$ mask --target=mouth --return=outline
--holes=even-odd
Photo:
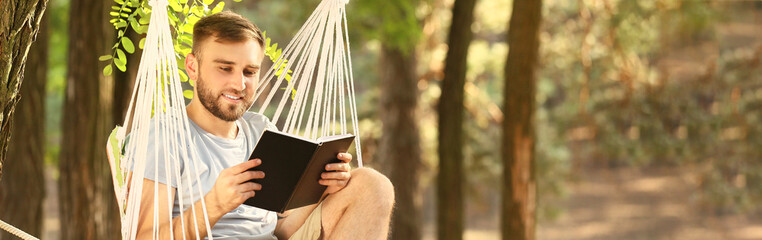
[[[243,98],[240,96],[236,96],[228,94],[222,94],[224,98],[228,99],[228,100],[236,102],[241,100]]]
[[[241,97],[238,97],[226,94],[223,94],[225,97],[235,100],[241,99]]]

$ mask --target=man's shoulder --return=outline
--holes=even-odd
[[[244,115],[240,119],[248,123],[268,123],[270,122],[269,118],[259,113],[253,112],[248,112],[248,111],[244,113]]]
[[[242,121],[242,125],[247,125],[253,127],[253,128],[262,130],[268,128],[269,128],[273,125],[268,117],[265,116],[259,113],[253,112],[246,112],[241,118],[239,121]]]

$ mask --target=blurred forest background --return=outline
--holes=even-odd
[[[529,198],[531,237],[516,239],[762,239],[762,154],[762,0],[543,0],[539,23],[539,42],[536,71],[528,89],[533,145],[528,171],[537,196]],[[477,0],[350,0],[347,13],[365,162],[389,175],[397,188],[398,208],[395,213],[392,239],[459,239],[460,230],[464,239],[500,239],[506,227],[501,219],[503,200],[505,159],[504,120],[523,113],[505,111],[505,89],[512,87],[507,55],[513,50],[508,42],[509,24],[516,3],[533,1]],[[100,239],[92,236],[118,236],[118,224],[112,202],[104,148],[108,131],[121,122],[140,54],[128,55],[127,72],[105,77],[100,73],[105,63],[97,61],[98,56],[108,54],[117,34],[108,22],[109,0],[49,0],[36,42],[31,46],[11,143],[0,180],[0,218],[44,239]],[[226,8],[248,17],[284,47],[317,5],[319,0],[245,0],[241,2],[226,1]],[[464,80],[456,108],[440,107],[441,98],[453,97],[445,87],[446,73],[463,65]],[[461,139],[441,149],[443,131],[440,116],[462,116],[462,134],[450,135]],[[467,37],[460,43],[468,53],[462,64],[447,65],[448,50],[454,50],[453,36]],[[76,236],[85,230],[70,227],[84,216],[98,235]],[[464,20],[454,20],[456,10],[472,14],[473,23],[456,28]],[[87,192],[87,199],[77,202],[71,192]],[[98,166],[93,172],[81,172],[83,165]],[[449,198],[442,189],[459,188]]]

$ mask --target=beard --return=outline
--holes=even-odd
[[[213,115],[225,121],[232,122],[242,117],[243,115],[253,103],[253,97],[249,96],[242,92],[230,89],[225,92],[227,92],[241,96],[241,102],[234,104],[223,104],[222,92],[214,92],[205,86],[205,82],[201,77],[200,71],[199,76],[196,82],[197,92],[201,104]]]

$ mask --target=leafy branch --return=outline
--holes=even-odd
[[[126,71],[127,62],[126,55],[135,53],[135,46],[132,40],[124,35],[131,29],[142,36],[138,45],[139,49],[144,49],[145,39],[151,14],[151,7],[147,4],[147,0],[113,0],[115,4],[109,13],[112,17],[110,21],[118,33],[116,42],[112,48],[112,54],[99,57],[99,61],[109,61],[102,71],[105,76],[110,76],[113,72],[112,65],[122,72]],[[168,0],[168,10],[169,23],[173,30],[174,37],[173,42],[181,82],[188,82],[191,86],[195,85],[194,81],[187,76],[184,64],[186,56],[191,53],[193,42],[193,27],[202,17],[222,12],[225,6],[225,2],[219,2],[213,6],[214,0]],[[271,40],[265,36],[265,53],[274,63],[280,56],[283,50],[277,48],[277,44],[270,45]],[[287,62],[284,60],[275,75],[280,76],[285,68]],[[191,99],[193,95],[192,90],[185,90],[183,94],[185,98]],[[284,78],[290,83],[292,70],[288,70]],[[296,90],[292,90],[292,99],[295,95]],[[232,0],[237,3],[243,0]]]
[[[282,54],[282,49],[278,49],[278,43],[271,45],[271,39],[266,37],[266,31],[262,33],[265,40],[265,55],[267,55],[274,64],[278,64],[278,59]],[[278,77],[282,74],[288,63],[288,59],[283,59],[278,68],[275,74],[276,77]],[[284,78],[289,85],[291,83],[292,75],[291,77],[292,70],[288,69]],[[292,88],[291,94],[291,98],[294,99],[297,92],[295,88]],[[282,88],[280,89],[284,90],[287,88]]]

